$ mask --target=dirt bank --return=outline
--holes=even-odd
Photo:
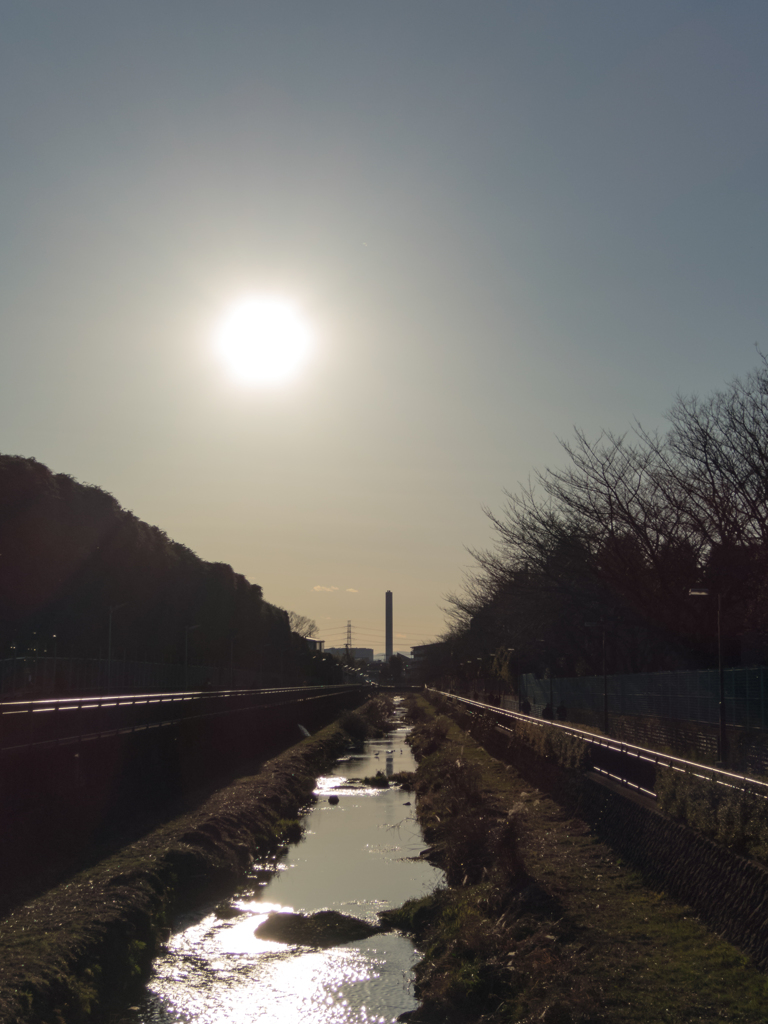
[[[413,934],[425,954],[417,969],[417,993],[422,1003],[412,1021],[499,1024],[517,1022],[555,1024],[691,1022],[727,1020],[736,1024],[758,1024],[768,1019],[768,983],[743,953],[708,931],[689,908],[650,888],[589,830],[588,826],[513,770],[491,756],[452,720],[435,714],[424,702],[412,745],[421,763],[415,779],[418,815],[436,863],[446,870],[449,886],[385,916],[392,923]]]
[[[301,834],[296,816],[311,799],[315,779],[335,761],[352,739],[383,723],[390,704],[381,698],[368,704],[265,764],[257,774],[239,780],[212,795],[200,807],[159,828],[97,865],[14,911],[0,923],[0,1023],[5,1024],[78,1024],[95,1021],[124,1005],[141,987],[154,954],[175,915],[187,907],[228,893],[254,866],[274,859],[282,843]]]

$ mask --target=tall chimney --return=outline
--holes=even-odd
[[[393,620],[392,591],[387,591],[385,595],[385,657],[387,661],[393,656]]]

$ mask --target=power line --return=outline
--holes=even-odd
[[[346,633],[346,626],[317,626],[317,633]],[[384,637],[386,631],[381,629],[377,626],[369,626],[363,623],[355,628],[363,631],[367,633],[377,633]],[[435,633],[421,633],[415,630],[400,629],[398,632],[411,637],[434,637]]]

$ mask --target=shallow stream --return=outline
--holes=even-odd
[[[384,739],[367,741],[364,753],[340,761],[331,775],[318,779],[315,804],[303,820],[306,830],[304,841],[289,848],[269,880],[260,882],[257,864],[252,881],[237,892],[231,902],[240,915],[222,921],[211,908],[181,920],[164,953],[156,959],[145,996],[124,1020],[145,1024],[252,1024],[387,1024],[417,1004],[412,992],[411,971],[418,958],[410,941],[391,932],[324,950],[257,939],[253,932],[269,912],[284,910],[309,913],[328,908],[378,924],[377,913],[425,893],[441,880],[441,873],[417,857],[425,845],[415,818],[411,795],[395,787],[383,789],[359,786],[354,779],[415,769],[415,762],[404,739],[407,729],[399,728]],[[328,803],[331,795],[338,797],[338,804]]]

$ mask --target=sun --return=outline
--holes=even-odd
[[[303,362],[310,347],[311,331],[295,305],[288,301],[268,296],[253,296],[241,300],[230,308],[221,321],[217,334],[217,346],[220,356],[234,378],[243,383],[262,384],[278,383],[291,377]]]

